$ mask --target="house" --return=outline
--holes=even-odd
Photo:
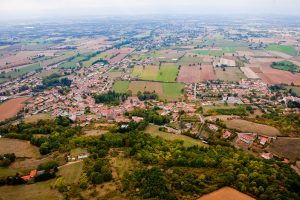
[[[268,138],[264,137],[261,137],[260,142],[261,145],[265,145],[268,141]]]
[[[232,134],[230,131],[226,130],[223,134],[222,136],[224,139],[228,139]]]
[[[261,156],[263,158],[269,160],[273,158],[273,155],[270,153],[262,153]]]
[[[216,131],[220,130],[219,129],[216,125],[212,124],[208,124],[208,128],[211,130]]]
[[[256,137],[256,136],[255,134],[247,133],[238,133],[238,136],[239,140],[248,144],[252,144]]]
[[[24,176],[20,177],[26,182],[27,182],[33,178],[37,176],[37,170],[31,170],[29,174],[29,175]]]

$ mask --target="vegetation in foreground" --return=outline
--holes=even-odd
[[[188,148],[184,147],[182,142],[178,141],[169,142],[159,137],[151,137],[150,135],[137,130],[135,126],[122,133],[109,133],[99,137],[81,137],[79,132],[74,128],[70,128],[71,123],[62,118],[58,120],[46,123],[42,121],[32,124],[12,125],[1,128],[1,131],[6,130],[4,136],[23,135],[20,139],[32,139],[31,135],[36,133],[49,135],[43,139],[46,146],[54,146],[61,151],[68,151],[75,148],[84,148],[89,151],[90,157],[84,161],[85,163],[81,174],[78,183],[70,183],[65,181],[63,177],[58,178],[55,183],[55,187],[67,198],[76,198],[83,191],[91,185],[98,185],[112,180],[112,170],[108,155],[109,149],[122,149],[128,157],[138,161],[141,163],[130,172],[124,174],[122,185],[122,191],[129,198],[136,197],[140,198],[167,199],[181,199],[185,197],[195,198],[225,186],[232,186],[240,191],[251,195],[261,199],[299,199],[300,177],[291,170],[288,165],[274,160],[266,161],[234,148],[225,142],[219,142],[216,140],[208,147],[192,146]],[[144,115],[146,120],[151,119],[151,113],[135,111],[134,115]],[[41,169],[47,168],[48,164],[41,166]]]

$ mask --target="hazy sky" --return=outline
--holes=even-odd
[[[38,17],[43,17],[47,16],[56,17],[67,16],[65,17],[86,16],[117,15],[133,15],[166,14],[191,14],[195,15],[218,14],[224,14],[228,15],[233,14],[246,14],[259,15],[263,14],[296,15],[300,15],[300,0],[0,0],[0,14],[1,20],[16,18],[20,18],[24,19]]]

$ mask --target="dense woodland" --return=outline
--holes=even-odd
[[[29,124],[8,125],[0,128],[1,133],[4,137],[24,139],[39,147],[42,154],[46,154],[55,151],[65,152],[78,147],[87,149],[91,156],[85,160],[85,165],[78,184],[67,185],[61,177],[56,180],[56,187],[68,198],[78,195],[82,191],[90,184],[99,184],[112,180],[111,170],[107,155],[110,149],[115,148],[122,149],[129,158],[139,161],[139,165],[125,176],[122,182],[122,191],[132,197],[160,199],[177,199],[187,196],[197,197],[215,190],[224,186],[230,186],[260,199],[300,199],[300,177],[285,164],[274,160],[263,160],[231,146],[221,142],[211,142],[209,147],[201,147],[197,146],[185,148],[181,141],[170,142],[157,137],[153,137],[140,130],[127,129],[121,133],[116,132],[106,134],[101,137],[82,137],[80,128],[71,127],[72,122],[65,118],[61,117],[53,121],[41,121]],[[146,123],[152,120],[152,111],[145,111],[136,110],[128,115],[145,117]],[[39,139],[34,139],[33,134],[44,134],[49,136]],[[46,168],[52,164],[47,164],[40,169]]]

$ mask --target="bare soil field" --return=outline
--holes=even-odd
[[[210,63],[214,62],[214,57],[212,56],[203,56],[202,62],[203,61],[205,63]]]
[[[180,71],[178,76],[177,79],[178,82],[189,83],[197,83],[201,81],[201,73],[200,66],[194,66],[188,67],[184,66],[180,68]]]
[[[262,80],[269,84],[278,84],[282,83],[289,84],[293,83],[296,85],[300,85],[300,74],[298,73],[293,74],[293,73],[286,71],[274,69],[270,67],[271,63],[266,63],[260,67],[260,70],[263,72],[257,74]]]
[[[205,64],[207,65],[202,65],[201,68],[202,68],[200,78],[201,81],[214,80],[218,79],[217,78],[212,65]]]
[[[100,38],[96,38],[84,40],[79,42],[78,47],[79,50],[93,50],[91,51],[102,49],[108,46],[111,46],[112,43],[108,41],[106,41],[106,38],[102,37]]]
[[[0,69],[6,69],[19,66],[33,63],[32,59],[31,61],[30,58],[30,57],[38,55],[40,53],[37,51],[22,51],[15,54],[6,56],[5,57],[0,59]]]
[[[267,150],[278,156],[285,157],[289,159],[294,161],[299,159],[300,157],[300,138],[279,137],[278,137],[277,140],[268,147]]]
[[[17,113],[23,109],[25,105],[23,104],[29,99],[31,98],[27,97],[22,97],[20,98],[12,99],[5,102],[1,104],[0,105],[0,121],[4,121],[5,120],[13,117],[17,115]]]
[[[37,147],[31,145],[29,141],[26,141],[14,139],[4,138],[0,138],[0,154],[11,153],[16,153],[14,154],[18,157],[36,158],[40,155]]]
[[[111,63],[116,63],[120,62],[129,54],[135,50],[132,48],[122,48],[118,50],[112,55],[117,55],[112,57],[109,61]]]
[[[230,187],[225,187],[223,188],[222,188],[209,194],[203,196],[198,199],[199,200],[255,200],[255,199]]]

